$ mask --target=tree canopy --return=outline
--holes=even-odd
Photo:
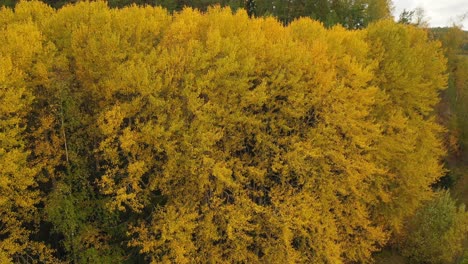
[[[0,65],[0,111],[2,115],[0,133],[0,227],[0,260],[18,262],[25,258],[34,258],[40,262],[105,263],[146,261],[156,263],[228,262],[233,263],[327,263],[372,262],[372,252],[378,251],[396,233],[400,234],[406,217],[412,215],[422,203],[432,197],[431,185],[444,174],[440,160],[444,154],[441,139],[442,127],[435,122],[433,110],[438,101],[438,93],[446,87],[445,60],[439,43],[429,39],[426,31],[386,20],[371,24],[364,30],[349,30],[339,25],[328,29],[321,23],[305,17],[285,25],[271,17],[250,18],[246,11],[215,7],[202,12],[189,8],[171,14],[161,7],[135,6],[113,9],[103,2],[82,2],[55,10],[39,2],[21,2],[13,9],[0,9]]]
[[[143,5],[160,6],[166,9],[171,13],[180,11],[187,7],[205,11],[211,6],[215,6],[228,7],[235,11],[239,9],[245,9],[250,16],[264,17],[273,16],[284,24],[288,24],[301,17],[308,17],[320,21],[328,27],[338,24],[350,29],[362,28],[368,25],[369,23],[383,19],[391,18],[392,2],[389,0],[315,0],[313,1],[303,0],[210,0],[107,0],[108,6],[120,8],[134,4]],[[47,4],[56,8],[59,8],[67,4],[73,3],[77,0],[42,0]],[[0,0],[0,6],[8,6],[13,7],[19,0]]]

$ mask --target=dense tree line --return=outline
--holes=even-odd
[[[347,30],[340,26],[330,28],[310,19],[299,19],[285,26],[272,17],[250,19],[246,11],[233,12],[228,8],[209,8],[205,14],[189,8],[172,14],[160,7],[128,7],[110,10],[105,2],[80,3],[55,10],[40,2],[21,2],[13,9],[0,9],[0,125],[0,262],[143,263],[219,263],[328,263],[371,262],[372,254],[388,243],[412,243],[405,239],[405,220],[434,195],[431,186],[445,173],[441,161],[444,154],[442,139],[443,128],[435,122],[434,107],[447,81],[445,59],[439,43],[429,39],[426,31],[387,20],[372,24],[364,30]],[[453,236],[457,239],[466,234],[464,230]]]
[[[364,27],[371,22],[377,20],[391,17],[391,12],[392,4],[390,0],[315,0],[313,1],[305,0],[202,0],[108,0],[109,7],[121,7],[128,6],[132,4],[144,5],[161,6],[171,12],[181,11],[184,7],[191,7],[202,11],[206,11],[208,7],[216,5],[223,7],[229,7],[234,11],[240,8],[247,10],[249,16],[274,16],[286,25],[299,17],[309,17],[316,20],[321,21],[327,26],[339,24],[351,29]],[[59,8],[68,3],[76,3],[76,0],[42,0],[46,3],[55,8]],[[0,5],[13,7],[18,0],[0,0]]]

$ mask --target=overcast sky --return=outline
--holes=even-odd
[[[395,8],[393,13],[396,19],[398,19],[399,15],[404,9],[411,10],[418,7],[422,7],[426,11],[426,15],[429,19],[430,25],[432,27],[436,27],[451,26],[453,22],[459,23],[459,19],[456,18],[464,14],[468,14],[468,0],[392,0]],[[467,16],[463,22],[463,29],[468,31],[468,18]]]

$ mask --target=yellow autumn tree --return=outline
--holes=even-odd
[[[32,22],[30,17],[22,17],[22,9],[18,8],[15,13],[8,9],[0,9],[0,40],[2,44],[0,48],[0,166],[0,226],[0,255],[3,262],[29,262],[32,257],[45,261],[50,260],[51,252],[43,243],[29,240],[36,231],[36,224],[41,220],[36,207],[40,201],[41,195],[38,189],[38,177],[41,167],[31,161],[29,115],[34,105],[34,91],[38,86],[46,84],[48,80],[47,66],[49,62],[47,58],[51,47],[47,43],[36,25]]]
[[[116,216],[104,208],[104,203],[93,188],[95,178],[93,152],[95,137],[93,126],[88,125],[93,122],[89,111],[83,111],[83,106],[91,94],[80,89],[80,85],[76,80],[73,63],[70,59],[71,53],[70,39],[73,34],[67,28],[79,27],[83,21],[76,21],[76,16],[81,13],[87,13],[75,8],[64,9],[57,13],[49,7],[39,2],[22,2],[16,6],[14,13],[12,11],[8,27],[18,23],[27,23],[34,26],[44,45],[43,52],[32,56],[19,56],[26,63],[32,63],[32,70],[27,71],[27,84],[30,92],[34,98],[27,115],[28,122],[27,137],[28,141],[27,148],[31,154],[28,163],[37,169],[37,181],[41,191],[40,216],[37,220],[42,228],[40,236],[52,236],[50,241],[58,251],[66,252],[61,258],[74,261],[76,263],[116,261],[122,257],[121,248],[114,243],[109,233],[116,229]],[[22,46],[22,41],[10,45],[8,52],[15,53],[15,45]],[[54,237],[64,237],[59,241],[52,241]],[[91,4],[89,10],[94,10]]]
[[[132,228],[138,238],[131,243],[140,247],[154,261],[190,262],[190,260],[261,261],[339,262],[349,260],[368,261],[372,251],[385,241],[385,233],[371,222],[368,209],[366,180],[379,170],[365,150],[378,134],[378,129],[369,116],[377,88],[367,87],[372,75],[369,69],[358,64],[367,60],[365,51],[355,56],[346,56],[346,50],[335,52],[330,44],[341,40],[349,50],[366,47],[362,34],[345,36],[345,30],[339,28],[331,35],[320,25],[305,21],[286,29],[273,19],[249,20],[245,12],[232,15],[230,10],[212,9],[205,15],[188,9],[178,14],[167,29],[156,52],[161,71],[152,74],[160,77],[151,84],[153,97],[161,104],[151,108],[154,120],[128,116],[133,106],[119,102],[103,115],[101,130],[111,136],[121,135],[114,148],[101,144],[100,148],[112,162],[102,182],[105,193],[112,195],[120,210],[143,210],[146,204],[133,202],[146,196],[141,195],[146,185],[162,196],[150,222]],[[313,43],[291,40],[294,30],[302,32],[300,27],[309,28],[310,34],[323,34],[323,39]],[[142,152],[142,146],[158,146],[151,152]],[[122,159],[122,152],[132,157]],[[118,164],[126,165],[122,173]],[[362,39],[353,42],[353,37]],[[141,153],[139,157],[130,153]]]
[[[386,172],[376,175],[375,188],[379,189],[388,194],[380,197],[375,216],[377,221],[390,226],[393,231],[398,231],[404,218],[411,215],[421,202],[430,198],[432,194],[431,185],[444,174],[444,170],[440,161],[445,152],[441,143],[442,127],[435,121],[434,108],[439,100],[439,92],[446,88],[445,60],[441,51],[439,42],[429,40],[426,32],[415,27],[397,24],[391,21],[383,21],[370,26],[367,31],[367,40],[371,48],[369,56],[377,65],[374,71],[375,76],[371,83],[379,89],[376,108],[374,115],[382,130],[382,137],[375,145],[376,149],[374,153],[376,161]]]
[[[94,48],[89,48],[87,56],[83,54],[82,48],[86,47],[86,41],[79,43],[86,34],[93,34],[99,29],[106,33],[106,18],[111,12],[104,3],[85,3],[75,6],[66,6],[45,21],[42,32],[53,42],[57,50],[51,75],[53,82],[47,91],[47,97],[41,97],[45,106],[40,115],[44,120],[38,128],[38,138],[45,133],[51,136],[42,140],[41,157],[55,161],[48,168],[48,184],[53,186],[46,195],[44,219],[53,225],[52,235],[64,236],[58,247],[67,253],[63,257],[77,263],[107,263],[115,261],[123,261],[124,253],[120,245],[113,236],[120,231],[118,215],[106,208],[104,199],[97,191],[96,180],[99,176],[100,160],[94,156],[94,150],[99,144],[100,139],[96,124],[97,113],[107,98],[109,86],[102,86],[106,81],[99,72],[98,67],[105,73],[107,66],[115,65],[103,51],[107,50],[110,54],[116,52],[111,47],[114,42],[112,36],[108,35],[96,42],[91,43],[91,47],[101,42],[104,46],[99,55]],[[85,65],[86,58],[93,58],[94,64]],[[110,66],[108,70],[116,70]],[[96,37],[102,36],[96,33]]]

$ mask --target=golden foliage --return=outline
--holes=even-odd
[[[14,15],[10,10],[4,9],[0,11],[0,16],[3,22],[0,28],[0,40],[2,44],[0,48],[0,142],[0,236],[0,258],[2,262],[6,262],[32,255],[42,259],[50,258],[50,251],[41,243],[30,241],[30,234],[36,230],[29,227],[38,222],[37,205],[40,200],[40,194],[37,188],[37,178],[40,167],[31,162],[28,138],[28,117],[32,109],[34,98],[34,87],[46,83],[48,73],[46,56],[49,48],[36,24],[32,22],[30,17],[24,18],[24,9],[20,5]]]
[[[429,41],[424,31],[385,20],[360,31],[348,31],[341,27],[326,29],[319,23],[308,19],[300,19],[285,27],[272,18],[250,19],[244,11],[234,13],[229,9],[211,8],[205,13],[189,9],[170,15],[160,8],[134,6],[121,9],[109,9],[104,2],[82,2],[54,11],[35,2],[20,4],[14,13],[4,8],[0,13],[0,20],[8,24],[2,30],[0,81],[2,96],[1,114],[9,118],[2,119],[0,163],[3,167],[0,188],[10,192],[0,200],[1,222],[11,227],[7,239],[0,241],[0,260],[22,251],[29,234],[18,221],[29,221],[29,212],[34,211],[40,195],[45,196],[46,217],[65,238],[64,247],[73,257],[73,261],[104,261],[97,252],[113,251],[106,245],[120,235],[111,225],[115,219],[103,212],[95,213],[85,206],[95,203],[121,218],[129,246],[138,248],[141,255],[155,263],[229,262],[268,263],[325,263],[372,262],[372,256],[402,224],[403,220],[432,195],[430,185],[443,174],[439,160],[444,153],[439,138],[442,129],[432,118],[432,110],[446,82],[444,60],[438,43]],[[49,180],[53,190],[39,195],[34,187]],[[29,135],[26,139],[22,135],[27,124]],[[20,190],[27,190],[30,194],[19,197]],[[12,206],[26,210],[11,211]],[[41,181],[35,179],[40,169]]]

